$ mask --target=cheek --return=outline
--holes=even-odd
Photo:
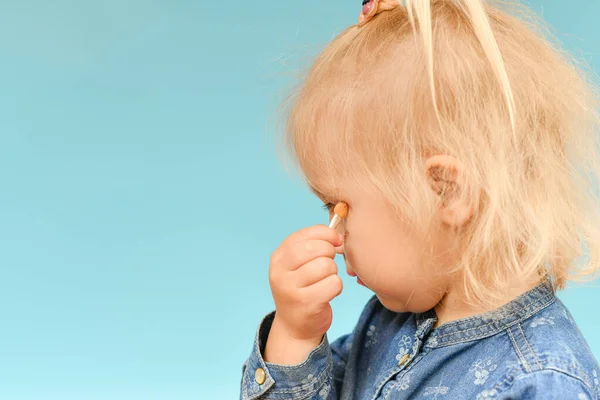
[[[375,222],[373,229],[364,228],[357,223],[360,221],[348,221],[344,249],[346,260],[357,273],[365,273],[391,282],[399,279],[403,280],[411,278],[421,269],[423,250],[414,237],[396,226],[391,226],[389,221]]]
[[[346,261],[358,274],[367,272],[372,273],[382,263],[383,259],[387,253],[385,248],[389,245],[384,239],[378,236],[376,231],[369,230],[359,224],[360,221],[351,221],[346,225],[345,234],[344,252]]]

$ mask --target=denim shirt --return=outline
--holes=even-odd
[[[251,355],[243,366],[240,398],[244,400],[265,399],[356,399],[364,400],[403,399],[443,400],[448,399],[542,399],[579,400],[600,398],[600,367],[566,307],[555,295],[550,282],[546,281],[495,311],[447,323],[435,328],[436,314],[433,310],[423,314],[397,313],[387,310],[374,295],[366,305],[353,332],[329,344],[327,337],[299,365],[285,366],[265,362],[262,356],[274,314],[267,315],[259,326]]]

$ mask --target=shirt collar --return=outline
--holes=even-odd
[[[495,310],[485,313],[462,319],[449,322],[437,328],[431,329],[437,320],[436,314],[433,309],[425,313],[417,315],[417,334],[421,336],[430,333],[425,346],[432,347],[442,347],[492,336],[512,325],[523,321],[554,302],[556,298],[551,281],[547,278],[542,283],[503,306]]]

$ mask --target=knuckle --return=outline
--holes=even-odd
[[[329,270],[333,261],[332,259],[325,257],[320,257],[319,260],[319,266],[324,269],[327,270]]]
[[[280,261],[283,256],[283,253],[281,249],[277,249],[271,254],[270,259],[270,263],[271,265],[276,264]]]
[[[342,292],[343,288],[343,283],[341,279],[338,275],[334,275],[332,280],[331,287],[332,285],[332,290],[334,290],[335,294],[338,295]]]
[[[335,262],[330,258],[324,258],[323,261],[323,265],[325,270],[329,272],[330,271],[331,271],[335,268],[336,268]]]
[[[331,257],[334,253],[335,255],[335,250],[334,246],[330,243],[326,241],[321,241],[319,244],[319,253],[324,256]]]
[[[332,258],[335,257],[336,253],[336,249],[335,246],[329,243],[328,244],[327,248],[328,254],[328,256]]]
[[[331,264],[330,262],[331,268],[331,273],[337,275],[338,271],[338,267],[335,261],[331,260]]]

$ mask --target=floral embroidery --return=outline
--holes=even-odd
[[[511,371],[520,367],[520,362],[516,361],[514,361],[510,360],[506,362],[506,368],[510,371]]]
[[[331,387],[329,384],[325,384],[325,385],[321,390],[319,393],[319,395],[322,399],[326,399],[328,396],[330,392]]]
[[[434,399],[437,399],[438,395],[445,395],[449,392],[449,387],[445,386],[438,386],[434,387],[427,387],[424,393],[424,396],[435,396]]]
[[[427,326],[426,322],[422,322],[418,327],[415,333],[416,338],[417,337],[420,337],[424,335],[426,328],[427,330]]]
[[[427,341],[426,345],[429,347],[436,347],[439,343],[437,335],[433,336],[430,336],[428,340]]]
[[[368,332],[366,334],[368,338],[365,344],[365,347],[368,348],[373,345],[377,343],[377,335],[376,328],[374,325],[370,325]]]
[[[434,396],[434,400],[437,400],[439,394],[440,395],[445,395],[449,392],[449,387],[445,386],[442,386],[443,376],[443,374],[440,382],[437,386],[433,387],[427,387],[424,392],[424,396],[428,397],[429,396]]]
[[[398,383],[397,386],[400,390],[404,391],[408,389],[410,386],[410,377],[413,371],[410,371],[404,375]]]
[[[384,391],[383,398],[387,400],[393,392],[402,391],[406,391],[410,386],[410,381],[411,375],[414,371],[409,371],[403,376],[399,380],[398,377],[400,375],[396,375],[396,381],[390,386],[385,386]]]
[[[593,370],[593,374],[594,380],[593,378],[594,383],[596,386],[600,385],[600,382],[598,378],[598,374],[596,370]]]
[[[495,389],[490,389],[492,390],[485,390],[477,395],[476,400],[483,400],[492,399],[497,393]]]
[[[531,324],[531,327],[534,328],[538,326],[545,325],[554,325],[554,317],[544,318],[546,317],[537,317],[539,318],[535,318]]]
[[[474,384],[477,385],[483,385],[487,380],[489,378],[490,372],[494,371],[497,367],[497,363],[492,365],[491,359],[484,363],[482,360],[477,360],[479,361],[474,362],[469,370],[470,372],[474,372],[475,379]]]
[[[412,339],[407,335],[403,335],[399,345],[399,350],[396,359],[398,362],[407,354],[408,354],[412,343]]]

